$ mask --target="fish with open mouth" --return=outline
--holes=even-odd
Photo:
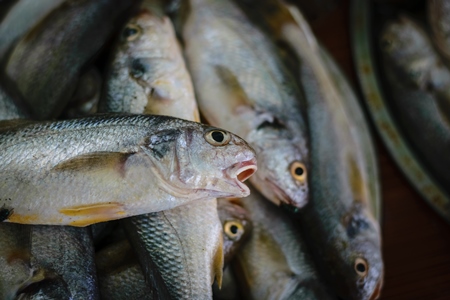
[[[257,170],[255,152],[243,139],[227,131],[198,123],[166,116],[136,115],[100,115],[91,117],[63,121],[14,123],[9,125],[3,122],[0,133],[0,194],[9,197],[0,199],[0,205],[15,210],[5,221],[26,224],[51,224],[85,226],[99,222],[168,209],[197,200],[219,197],[241,197],[249,195],[249,189],[243,182]]]
[[[308,201],[309,152],[304,98],[294,79],[279,57],[274,44],[255,26],[250,22],[232,0],[192,0],[184,2],[186,7],[180,12],[179,30],[184,42],[187,64],[192,76],[200,110],[207,121],[211,124],[234,132],[245,139],[256,151],[259,163],[259,170],[248,180],[270,200],[277,204],[284,204],[299,208],[304,207]]]

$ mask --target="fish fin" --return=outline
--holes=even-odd
[[[26,224],[36,224],[37,220],[41,219],[40,218],[39,215],[35,214],[25,215],[19,215],[14,213],[10,215],[6,221],[5,219],[5,221],[13,223]]]
[[[218,248],[217,248],[213,258],[213,264],[212,268],[213,272],[213,276],[215,277],[219,289],[221,289],[223,276],[224,259],[223,244],[223,236],[221,233],[219,243]]]
[[[135,153],[107,152],[94,152],[80,155],[61,162],[52,168],[53,171],[90,171],[98,169],[111,169],[117,171],[123,176],[125,171],[124,168],[125,163],[129,157]]]
[[[231,94],[230,97],[231,106],[234,110],[238,112],[240,110],[244,108],[249,108],[253,110],[253,105],[251,101],[239,82],[236,76],[232,72],[231,70],[226,67],[222,65],[215,65],[215,71],[217,75],[222,82],[226,86],[226,90]]]
[[[360,168],[354,158],[350,156],[349,155],[347,159],[348,163],[348,174],[350,181],[350,185],[354,200],[358,202],[361,202],[367,204],[368,202],[367,200],[366,185],[363,179]]]
[[[72,226],[82,227],[97,223],[102,222],[113,220],[125,217],[127,216],[122,204],[115,202],[111,202],[107,203],[100,203],[85,205],[68,207],[60,209],[59,212],[65,216],[76,217],[77,219],[68,224]]]

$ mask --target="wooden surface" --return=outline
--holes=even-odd
[[[382,218],[383,253],[385,265],[385,274],[384,287],[380,299],[450,299],[450,226],[434,212],[407,181],[388,153],[375,131],[374,132],[379,159],[383,201]],[[332,54],[354,85],[357,86],[357,82],[351,54],[350,37],[349,1],[342,0],[332,11],[323,14],[311,22],[312,27],[319,39]]]

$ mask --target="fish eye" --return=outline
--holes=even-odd
[[[355,261],[354,269],[359,276],[364,277],[367,275],[368,271],[368,265],[367,261],[362,258],[357,258]]]
[[[126,26],[122,33],[122,37],[128,41],[132,41],[136,39],[139,35],[141,31],[141,30],[138,26],[133,24],[130,24]]]
[[[234,221],[227,221],[224,225],[224,231],[225,233],[230,239],[235,240],[236,240],[241,237],[244,232],[244,228],[242,224],[240,222]]]
[[[294,161],[291,165],[290,168],[290,172],[292,177],[296,180],[300,182],[304,182],[306,179],[306,168],[304,164],[298,161]]]
[[[208,143],[214,146],[223,146],[229,143],[231,139],[231,135],[227,132],[220,130],[210,130],[212,131],[208,131],[205,135],[205,138]]]

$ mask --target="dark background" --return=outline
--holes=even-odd
[[[384,285],[380,299],[450,299],[450,225],[436,214],[433,210],[421,197],[407,180],[390,156],[371,123],[374,138],[376,142],[379,165],[382,194],[382,221],[383,253],[385,265]],[[329,7],[309,16],[312,27],[318,38],[333,56],[348,77],[361,97],[351,53],[350,14],[350,0],[336,1]]]

